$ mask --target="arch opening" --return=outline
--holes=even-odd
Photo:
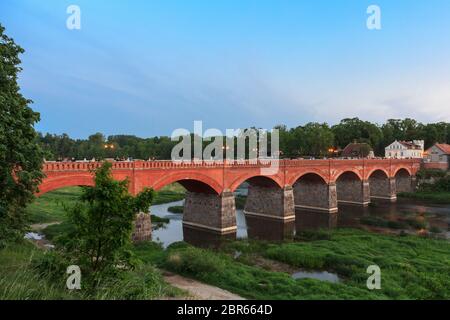
[[[337,208],[336,187],[333,185],[329,185],[322,177],[315,173],[307,173],[299,178],[293,185],[294,200],[296,209],[319,211],[336,212]]]
[[[370,197],[372,198],[387,199],[391,199],[394,192],[395,194],[395,184],[392,186],[391,181],[386,173],[382,170],[378,169],[378,170],[373,171],[369,177]]]
[[[278,181],[270,177],[262,176],[251,176],[246,179],[236,188],[235,192],[237,200],[237,209],[244,209],[246,217],[250,216],[284,220],[288,219],[295,220],[293,189],[290,187],[281,187]]]
[[[345,171],[337,178],[336,183],[337,199],[338,203],[345,204],[349,204],[366,205],[370,202],[368,186],[364,183],[356,173],[351,171]]]
[[[412,192],[413,190],[412,181],[412,177],[408,171],[404,168],[403,168],[399,170],[398,170],[396,174],[395,173],[396,191],[397,193],[406,192]]]

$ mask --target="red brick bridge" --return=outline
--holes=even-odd
[[[383,199],[395,202],[397,192],[406,192],[414,190],[416,173],[420,166],[420,159],[363,159],[353,160],[334,159],[330,160],[273,160],[269,163],[245,161],[223,162],[219,163],[211,161],[194,162],[150,161],[112,162],[113,178],[120,179],[128,178],[130,182],[129,187],[131,193],[136,194],[146,186],[157,190],[177,181],[187,189],[183,219],[184,225],[212,230],[221,233],[231,233],[236,231],[235,201],[233,192],[244,182],[248,182],[248,194],[244,211],[246,215],[266,217],[285,221],[295,219],[295,208],[331,212],[338,212],[338,203],[343,203],[366,206],[373,199]],[[100,166],[102,162],[46,162],[43,167],[46,177],[40,186],[39,195],[52,190],[68,186],[93,185],[93,175],[92,170]],[[277,170],[269,170],[269,166],[276,166]]]

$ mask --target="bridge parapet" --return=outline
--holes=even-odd
[[[226,167],[261,167],[261,168],[273,166],[284,167],[301,167],[352,166],[369,166],[380,165],[384,166],[395,165],[410,165],[415,168],[420,168],[420,159],[319,159],[271,160],[266,160],[261,159],[257,160],[236,160],[216,161],[212,160],[192,161],[174,161],[168,160],[146,161],[139,160],[133,161],[112,161],[112,169],[155,169],[191,168]],[[102,162],[60,162],[48,161],[44,163],[43,171],[66,171],[89,170],[97,168],[101,166]]]

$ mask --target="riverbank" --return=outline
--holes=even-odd
[[[215,250],[197,248],[184,243],[175,243],[165,250],[153,243],[137,245],[134,252],[141,260],[171,271],[229,291],[249,299],[450,299],[450,242],[443,240],[437,240],[415,236],[392,236],[376,234],[361,230],[351,229],[339,229],[331,232],[311,232],[301,235],[300,240],[275,243],[256,241],[232,241]],[[335,283],[313,279],[294,279],[290,273],[294,270],[325,271],[337,274],[341,280]],[[371,265],[377,265],[381,268],[382,284],[381,290],[369,290],[366,285],[368,275],[365,270]],[[279,263],[289,266],[284,272],[279,267]]]
[[[83,295],[65,290],[63,280],[56,286],[54,281],[38,274],[34,266],[45,253],[32,245],[28,241],[0,250],[0,299],[155,299],[163,298],[178,299],[193,298],[195,290],[206,290],[196,298],[202,298],[204,294],[214,296],[222,291],[248,299],[450,299],[450,242],[423,236],[407,235],[403,233],[389,235],[373,233],[369,230],[337,229],[331,231],[298,231],[294,240],[279,242],[271,242],[251,240],[231,240],[216,249],[205,249],[194,247],[183,242],[173,243],[166,250],[161,243],[150,242],[134,245],[131,250],[140,262],[138,269],[127,274],[125,282],[112,284],[96,295]],[[366,271],[369,265],[378,265],[381,270],[381,290],[369,290],[366,285],[368,275]],[[38,224],[51,239],[63,233],[67,226],[64,221],[59,225]],[[46,204],[46,217],[53,219],[62,217],[61,212],[52,212],[62,209],[61,205]],[[71,199],[70,191],[56,192],[56,197]],[[365,221],[370,225],[385,224],[379,216],[376,220]],[[424,227],[411,223],[415,220],[411,217],[403,221],[414,228]],[[167,270],[178,276],[170,279],[161,270]],[[138,284],[146,282],[147,289],[143,292]],[[188,289],[189,293],[174,288],[173,285]],[[169,284],[176,278],[182,282]],[[307,278],[295,279],[299,274]],[[207,285],[217,288],[211,291]]]
[[[400,193],[397,195],[399,198],[403,198],[420,200],[432,202],[442,204],[450,204],[450,192],[436,192],[416,191],[418,192],[410,193]]]
[[[40,230],[48,240],[53,240],[56,236],[69,230],[72,226],[67,222],[66,209],[74,206],[80,196],[82,191],[81,187],[66,187],[49,192],[37,198],[28,206],[26,211],[32,224],[43,224],[47,226]],[[155,197],[153,203],[155,205],[168,203],[184,199],[185,195],[185,189],[180,185],[176,183],[166,187],[155,193]],[[168,222],[168,219],[157,217],[152,215],[152,223],[157,227],[161,227],[163,224]]]

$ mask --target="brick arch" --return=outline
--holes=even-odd
[[[411,177],[413,175],[410,169],[411,168],[403,167],[397,167],[393,173],[393,177],[395,177],[400,170],[406,170]]]
[[[81,174],[79,175],[71,175],[53,178],[45,178],[39,186],[39,191],[36,196],[39,196],[46,193],[60,188],[72,186],[94,186],[94,180],[93,175],[89,174]]]
[[[338,172],[335,176],[333,182],[336,182],[339,178],[341,176],[346,173],[351,173],[355,174],[358,178],[358,179],[362,181],[364,180],[362,175],[356,170],[348,169],[350,170],[343,170]]]
[[[293,176],[288,179],[288,185],[292,186],[297,182],[303,177],[310,174],[315,175],[321,178],[326,185],[329,181],[329,179],[323,175],[323,174],[318,171],[310,170],[311,171],[306,171],[299,174],[297,174]]]
[[[260,174],[254,173],[249,173],[241,175],[231,183],[230,187],[230,191],[233,192],[243,183],[248,180],[252,178],[262,177],[263,178],[268,179],[272,181],[278,186],[282,189],[284,187],[282,182],[280,178],[277,176],[265,176]]]
[[[368,179],[377,171],[381,171],[385,174],[388,179],[390,176],[388,172],[388,171],[383,168],[375,168],[371,170],[367,175],[366,179]]]
[[[196,181],[204,184],[213,190],[218,194],[221,194],[223,190],[222,186],[220,183],[208,176],[197,172],[190,173],[180,173],[170,174],[159,179],[149,186],[156,190],[160,189],[167,185],[177,182],[183,181]]]

